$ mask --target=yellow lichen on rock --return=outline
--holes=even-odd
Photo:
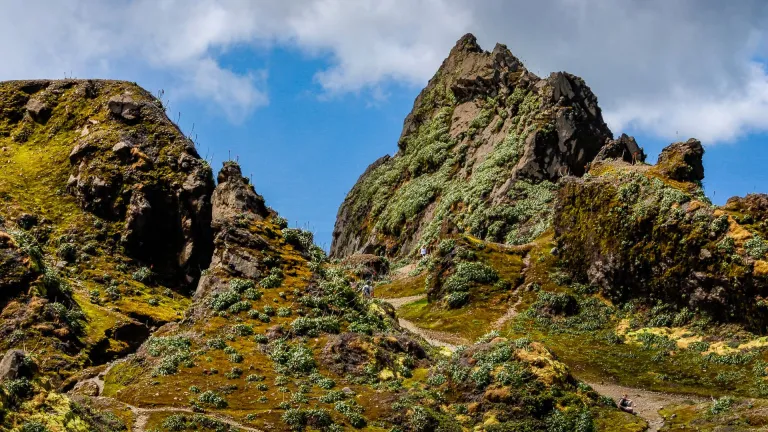
[[[561,384],[566,382],[570,376],[569,368],[563,363],[556,360],[552,354],[543,344],[536,342],[532,342],[527,348],[523,348],[515,350],[515,357],[529,364],[532,372],[539,380],[548,385],[552,385],[556,383]]]
[[[768,277],[768,261],[760,260],[759,260],[754,263],[754,269],[753,271],[755,276],[766,277]]]

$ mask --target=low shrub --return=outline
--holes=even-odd
[[[198,396],[198,401],[201,403],[212,406],[218,409],[222,409],[227,407],[228,405],[227,401],[224,398],[214,391],[208,390]]]
[[[153,274],[150,268],[146,267],[141,267],[132,273],[132,279],[139,282],[144,283],[148,283],[151,281]]]

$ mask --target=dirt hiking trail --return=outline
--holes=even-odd
[[[625,393],[634,403],[636,414],[648,423],[648,432],[658,432],[664,424],[664,420],[658,412],[664,406],[675,404],[682,404],[687,401],[702,402],[707,400],[695,396],[648,391],[640,389],[627,387],[609,383],[598,383],[582,380],[600,394],[611,397],[616,403]],[[445,332],[420,328],[414,323],[398,317],[399,324],[403,327],[425,339],[429,344],[454,351],[457,346],[467,344],[470,342],[457,335]],[[406,297],[382,299],[397,309],[406,304],[423,299],[424,295]],[[515,310],[518,304],[514,304],[509,310],[513,311],[500,319],[501,323],[505,322],[516,314]],[[498,328],[499,322],[493,327]]]

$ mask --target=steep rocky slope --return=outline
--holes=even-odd
[[[685,310],[702,312],[719,321],[739,321],[760,332],[765,332],[768,321],[764,290],[768,285],[768,275],[765,271],[768,246],[759,233],[737,222],[731,211],[738,210],[760,214],[762,202],[756,194],[744,199],[732,199],[724,210],[713,206],[703,194],[697,182],[703,179],[702,146],[697,140],[670,145],[662,153],[656,166],[629,166],[613,163],[595,164],[584,179],[569,178],[562,183],[555,201],[554,220],[555,236],[563,265],[577,280],[597,286],[605,296],[617,302],[640,299],[649,304],[660,302]]]
[[[331,245],[331,256],[342,257],[358,252],[401,257],[410,254],[420,245],[432,245],[442,233],[467,232],[484,239],[515,244],[530,242],[546,229],[550,217],[547,204],[556,181],[566,175],[582,175],[595,156],[643,160],[645,155],[630,137],[613,141],[611,132],[604,123],[596,98],[581,78],[563,72],[554,73],[544,80],[531,73],[504,45],[497,45],[492,52],[483,51],[471,34],[459,40],[428,85],[417,97],[412,111],[405,120],[397,154],[379,159],[366,170],[340,207]]]
[[[147,334],[151,325],[172,320],[186,307],[185,290],[210,260],[210,197],[214,185],[208,165],[199,159],[193,145],[165,115],[160,102],[135,85],[126,82],[65,80],[8,82],[0,84],[0,173],[2,259],[0,281],[3,320],[0,324],[3,346],[35,343],[45,353],[43,367],[65,377],[73,368],[104,360],[135,347],[136,335]]]
[[[208,264],[211,255],[210,198],[214,185],[209,166],[198,157],[193,145],[166,116],[160,102],[133,83],[92,80],[35,81],[0,82],[0,309],[0,349],[21,348],[28,354],[24,360],[32,363],[40,387],[48,390],[70,386],[68,379],[90,365],[100,364],[133,351],[148,337],[153,326],[179,319],[189,303],[188,287]],[[67,411],[67,400],[52,393],[49,401],[30,402],[29,410],[44,413],[41,403]],[[21,394],[27,389],[22,381],[13,381]],[[4,408],[16,409],[12,393]]]
[[[393,258],[413,258],[419,246],[429,246],[433,255],[440,251],[440,240],[464,233],[482,241],[531,246],[554,228],[554,242],[560,247],[559,264],[577,280],[598,286],[612,300],[622,303],[636,298],[648,304],[658,301],[712,313],[716,321],[739,321],[762,331],[767,323],[761,289],[766,286],[764,253],[765,201],[758,195],[732,200],[721,210],[712,205],[701,190],[703,146],[694,139],[665,147],[654,167],[644,164],[646,154],[633,138],[623,134],[616,140],[603,122],[597,99],[581,79],[566,73],[554,73],[544,80],[532,75],[502,44],[485,53],[470,34],[460,40],[415,102],[413,110],[406,118],[397,154],[374,162],[359,179],[339,209],[330,255],[341,258],[358,253],[373,253]],[[432,262],[431,277],[426,283],[430,302],[441,301],[444,307],[455,308],[489,297],[469,288],[496,283],[498,279],[451,284],[451,290],[441,287],[455,271],[468,272],[469,264],[455,270],[452,256],[448,263]],[[497,289],[482,289],[486,294],[504,291],[503,286],[515,287],[515,280],[501,280]]]
[[[198,156],[191,141],[167,118],[159,101],[131,82],[66,80],[0,83],[0,345],[0,431],[59,431],[314,430],[335,431],[347,429],[425,431],[481,427],[486,430],[594,429],[596,420],[631,421],[572,375],[545,347],[524,338],[510,339],[491,336],[453,354],[437,349],[400,327],[389,304],[360,298],[354,287],[363,265],[386,271],[386,262],[374,258],[333,265],[313,242],[311,233],[286,227],[288,222],[268,207],[234,163],[225,163],[215,182],[209,165]]]
[[[392,259],[392,273],[379,277],[376,291],[397,305],[400,320],[442,344],[474,339],[492,330],[511,339],[523,337],[545,344],[581,378],[605,385],[680,393],[669,400],[680,402],[688,396],[712,398],[712,402],[688,403],[651,411],[654,430],[675,430],[692,427],[707,430],[759,430],[768,424],[763,412],[764,399],[768,394],[768,318],[764,291],[768,288],[768,246],[766,228],[768,204],[765,193],[731,198],[725,206],[712,205],[704,193],[704,146],[696,139],[671,144],[663,150],[654,166],[645,163],[646,154],[633,138],[623,134],[616,140],[602,122],[595,98],[581,80],[567,74],[554,74],[544,81],[532,75],[501,45],[490,53],[480,50],[471,36],[463,37],[417,100],[405,123],[397,154],[379,159],[364,172],[339,209],[331,255],[350,263],[369,253]],[[639,425],[598,423],[609,430],[643,430]],[[417,257],[418,246],[429,246],[427,257]]]

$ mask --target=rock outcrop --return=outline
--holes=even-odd
[[[198,155],[192,142],[167,117],[160,101],[134,83],[103,80],[34,80],[0,82],[0,195],[4,201],[0,213],[0,350],[37,346],[34,355],[47,379],[54,387],[88,362],[103,363],[132,352],[148,338],[152,327],[180,319],[189,301],[184,299],[210,261],[213,242],[211,227],[211,197],[215,183],[209,167]]]
[[[196,280],[201,269],[206,267],[210,258],[210,199],[214,185],[210,169],[197,153],[193,143],[166,116],[161,102],[136,85],[124,82],[100,80],[39,80],[2,83],[2,124],[0,132],[14,130],[14,140],[21,142],[28,140],[37,129],[46,128],[49,137],[53,136],[70,146],[69,161],[72,166],[66,188],[85,210],[106,221],[122,223],[121,244],[130,256],[153,266],[157,274],[184,284]]]
[[[17,378],[24,374],[27,367],[26,364],[26,355],[23,350],[13,349],[7,351],[0,362],[0,383],[7,380],[12,380]]]
[[[704,312],[721,322],[741,322],[760,332],[768,329],[768,311],[763,287],[768,286],[768,275],[759,275],[760,256],[755,256],[763,247],[748,229],[737,222],[732,212],[758,208],[763,204],[759,196],[731,200],[724,210],[711,205],[698,184],[703,177],[700,142],[692,139],[684,143],[675,143],[664,149],[657,165],[652,167],[617,163],[609,165],[594,164],[587,179],[569,177],[563,181],[557,193],[553,216],[558,255],[564,267],[576,280],[596,286],[606,297],[620,303],[635,299],[650,305],[660,302],[681,309]],[[756,244],[753,248],[756,252],[750,252],[749,241]]]
[[[689,139],[688,141],[675,143],[665,148],[659,156],[657,164],[657,168],[660,173],[671,179],[686,182],[694,182],[703,180],[704,176],[703,157],[704,149],[700,141],[695,139]]]
[[[405,120],[396,156],[380,158],[366,170],[340,207],[333,235],[331,256],[342,257],[357,253],[373,253],[391,256],[403,256],[414,252],[419,245],[434,242],[441,231],[464,231],[489,240],[523,243],[538,231],[524,225],[532,225],[533,215],[521,215],[515,211],[512,196],[518,196],[522,187],[553,182],[566,175],[581,175],[612,136],[604,122],[595,96],[581,78],[564,72],[554,73],[544,80],[531,72],[503,45],[499,44],[490,52],[482,51],[473,35],[466,35],[459,40],[427,86],[416,99],[412,110]],[[620,138],[616,147],[625,146],[631,138]]]
[[[724,207],[727,210],[734,213],[734,218],[738,220],[741,224],[749,226],[756,231],[764,238],[768,239],[768,194],[760,193],[753,193],[742,197],[733,197],[729,199]]]
[[[32,280],[37,272],[36,266],[32,258],[24,251],[19,246],[16,239],[12,237],[4,230],[0,229],[0,299],[6,298],[18,293],[26,287],[28,282]]]
[[[644,151],[637,143],[634,138],[623,133],[617,140],[608,140],[604,146],[600,150],[593,161],[614,160],[622,160],[629,163],[640,163],[645,162],[646,158]]]
[[[142,89],[121,82],[68,80],[64,81],[38,82],[30,102],[44,93],[49,109],[65,106],[72,111],[74,101],[85,110],[74,115],[77,124],[69,159],[73,168],[66,187],[84,209],[106,220],[123,222],[121,244],[131,256],[152,265],[158,274],[186,283],[197,279],[200,269],[206,267],[210,256],[210,199],[213,189],[213,181],[210,169],[199,157],[192,142],[166,117],[161,103]],[[21,82],[14,84],[20,88],[32,88],[32,83]]]
[[[252,224],[275,214],[266,208],[263,197],[257,194],[247,178],[243,177],[239,166],[233,162],[226,162],[218,175],[218,184],[213,194],[212,203],[212,226],[214,233],[214,252],[207,274],[202,277],[195,292],[195,298],[200,298],[226,289],[228,281],[232,278],[260,279],[268,273],[269,268],[264,261],[266,251],[269,247],[267,241],[251,230]]]

